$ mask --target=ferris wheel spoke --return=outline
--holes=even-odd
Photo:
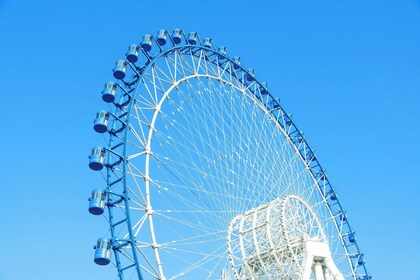
[[[132,227],[132,228],[134,232],[134,236],[137,237],[140,231],[143,227],[143,226],[147,219],[147,215],[146,214],[142,216]]]
[[[190,149],[187,147],[190,147],[192,145],[194,148],[194,143],[188,143],[188,145],[183,146],[187,149]],[[193,152],[195,152],[194,150]],[[203,138],[202,137],[202,139],[203,139]],[[200,138],[200,140],[201,140],[201,139]]]
[[[139,127],[140,131],[140,135],[134,128],[132,124],[131,125],[130,123],[129,128],[133,135],[136,141],[137,140],[139,144],[140,145],[134,144],[134,146],[143,147],[145,146],[145,137],[144,133],[143,126],[141,126]],[[133,143],[135,142],[130,142]]]
[[[171,197],[179,200],[179,202],[183,202],[186,206],[190,205],[194,206],[197,212],[201,212],[224,213],[232,213],[232,210],[215,210],[212,208],[202,208],[204,202],[200,201],[200,197],[206,196],[216,196],[222,199],[222,198],[231,199],[235,199],[236,197],[232,195],[227,193],[223,193],[207,191],[202,189],[193,189],[187,186],[183,185],[174,185],[178,189],[184,189],[192,192],[197,198],[201,205],[194,205],[192,200],[188,199],[181,195],[180,195],[178,191],[171,191],[171,189],[166,187],[162,187],[159,183],[159,188],[165,190]],[[181,213],[190,212],[182,210],[180,211],[172,210],[166,210],[174,213],[177,212]],[[156,184],[159,182],[155,182]]]
[[[176,55],[174,57],[173,64],[174,66],[175,80],[177,80],[177,78],[176,74],[179,74],[179,77],[184,77],[192,75],[194,75],[194,72],[190,65],[189,65],[187,60],[182,52],[178,51],[176,51]]]
[[[230,143],[226,143],[228,144],[221,142],[223,143],[219,144],[225,147],[234,147],[234,145]],[[222,128],[222,131],[226,131],[225,132],[226,135],[226,132],[229,133],[229,129],[226,129]],[[223,151],[223,153],[230,153],[228,152],[230,151],[227,150]],[[223,113],[215,112],[218,113],[219,115],[223,115]],[[230,168],[226,169],[229,170],[229,169]],[[226,122],[225,120],[224,122]],[[233,131],[232,132],[233,134]]]
[[[199,235],[195,235],[187,238],[184,237],[186,236],[180,236],[180,238],[175,240],[167,241],[169,242],[160,243],[161,248],[162,247],[169,247],[184,246],[188,246],[192,244],[202,244],[204,239],[205,241],[203,242],[210,242],[224,239],[225,231],[219,231],[213,232],[215,231],[210,231],[203,233]]]
[[[142,269],[152,276],[156,279],[160,279],[159,273],[154,264],[153,265],[153,260],[150,260],[148,256],[143,252],[142,247],[143,246],[136,246],[136,248],[137,250],[146,262],[148,265],[147,267],[143,265],[141,265]],[[150,246],[151,245],[147,246],[150,247]]]
[[[226,252],[225,252],[223,247],[218,247],[220,248],[214,248],[214,252],[221,252],[218,254],[206,254],[197,260],[193,261],[189,260],[190,259],[182,258],[179,254],[174,254],[177,256],[176,259],[187,264],[187,265],[184,270],[181,271],[176,275],[170,278],[171,279],[176,279],[182,277],[187,273],[193,270],[197,269],[205,271],[208,275],[207,279],[210,279],[211,276],[211,272],[214,271],[215,267],[214,265],[209,267],[213,270],[204,268],[204,265],[210,263],[214,263],[214,262],[218,263],[217,260],[221,258]],[[185,253],[192,254],[194,255],[197,252],[191,251],[182,251]],[[169,254],[172,251],[168,251]]]
[[[143,189],[141,185],[138,181],[139,178],[140,179],[144,182],[144,175],[138,170],[136,166],[131,164],[127,164],[128,173],[130,176],[132,180],[131,180],[136,188],[136,192],[131,189],[133,187],[128,187],[128,188],[130,192],[136,200],[138,202],[142,202],[146,201],[146,198]],[[132,194],[137,194],[135,195]]]
[[[191,58],[192,62],[192,66],[194,74],[195,74],[201,71],[202,63],[204,60],[205,55],[206,57],[206,51],[201,49],[198,51],[198,55],[196,52]]]

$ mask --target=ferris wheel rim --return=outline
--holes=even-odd
[[[126,120],[126,126],[123,138],[127,140],[129,129],[131,112],[135,101],[138,89],[144,76],[153,65],[163,57],[167,55],[183,49],[193,49],[202,50],[218,55],[223,56],[230,64],[234,64],[238,66],[242,72],[250,75],[251,73],[231,59],[228,55],[218,52],[217,50],[200,45],[190,44],[186,44],[176,45],[161,52],[153,58],[148,60],[146,64],[143,65],[141,74],[136,78],[135,91],[134,89],[135,94],[127,107],[128,116]],[[324,170],[319,163],[317,158],[315,158],[309,162],[299,154],[303,163],[304,163],[318,190],[325,200],[329,199],[329,195],[323,192],[319,184],[319,179],[310,166],[310,163],[314,161],[320,170]],[[123,185],[124,185],[125,197],[124,202],[128,210],[129,206],[129,193],[126,186],[127,166],[128,160],[126,152],[127,142],[124,140],[124,150],[122,163],[122,168],[124,176]],[[127,224],[132,244],[135,244],[135,240],[130,219],[130,210],[127,213]],[[314,151],[310,148],[302,134],[297,128],[291,119],[289,119],[291,123],[290,126],[294,127],[297,134],[304,141],[309,152],[314,155]],[[281,129],[284,136],[288,139],[291,146],[298,152],[299,148],[296,143],[286,131],[285,129]],[[335,192],[324,172],[322,171],[323,180],[326,181],[328,186],[330,186],[330,190],[335,196]],[[343,246],[345,248],[344,237],[339,230],[338,232]],[[128,61],[125,62],[134,70],[138,70],[135,65]],[[343,208],[336,197],[336,202],[341,212],[344,213]],[[267,88],[268,95],[271,101],[277,102],[271,94]],[[258,79],[254,77],[254,81],[261,87],[264,85]],[[287,115],[282,106],[277,103],[277,104],[284,115]],[[338,228],[337,220],[333,219],[334,225]],[[357,249],[359,252],[357,242],[353,242]],[[282,123],[275,123],[282,128],[283,128]],[[347,220],[345,221],[351,231],[350,225]],[[146,157],[148,157],[148,153],[152,151],[146,151]],[[330,210],[328,202],[326,203],[326,204]],[[330,211],[332,217],[335,215]],[[134,261],[138,264],[138,259]],[[162,101],[163,102],[165,98],[163,96]],[[136,258],[136,253],[134,253],[134,257]],[[217,68],[220,66],[215,64]]]

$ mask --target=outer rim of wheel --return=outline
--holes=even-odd
[[[275,119],[280,127],[282,132],[292,146],[299,155],[302,161],[306,165],[307,170],[314,181],[318,190],[324,199],[324,202],[328,209],[340,238],[341,244],[346,252],[348,261],[352,269],[353,279],[370,279],[364,263],[358,266],[357,262],[362,255],[356,242],[349,243],[345,238],[350,235],[354,235],[344,211],[324,171],[315,155],[314,151],[308,145],[303,135],[297,128],[289,116],[278,102],[266,88],[269,100],[264,106],[272,106],[277,108],[267,108]],[[137,91],[145,74],[152,65],[164,56],[171,53],[184,48],[190,49],[191,48],[202,49],[215,55],[224,57],[230,64],[239,66],[241,72],[251,75],[251,73],[235,62],[229,56],[219,52],[216,49],[205,47],[199,44],[195,45],[187,43],[184,35],[185,42],[160,51],[159,54],[152,58],[143,50],[143,55],[150,59],[142,66],[143,70],[137,79],[134,89],[135,94],[128,105],[127,108],[128,115],[126,121],[126,127],[123,133],[124,150],[122,157],[122,171],[124,178],[123,182],[125,207],[129,209],[129,196],[127,190],[126,181],[127,169],[126,171],[127,159],[126,149],[127,145],[126,141],[129,129],[126,129],[130,123],[130,115],[135,100],[138,93]],[[135,244],[135,239],[132,230],[129,210],[127,216],[127,226],[132,244]],[[141,272],[135,248],[132,248],[139,279],[142,279]],[[127,61],[127,65],[136,69],[136,65]],[[254,77],[255,82],[261,87],[264,85]],[[346,227],[346,233],[339,229],[340,225]],[[111,134],[109,146],[112,146],[113,137]],[[118,267],[120,279],[122,279],[122,271]],[[349,246],[357,255],[348,251]],[[108,189],[112,182],[107,179]],[[305,147],[304,151],[300,148],[301,144]],[[323,186],[320,185],[320,181],[324,181]],[[112,232],[112,238],[116,237]],[[334,201],[330,198],[335,197]],[[344,221],[342,217],[345,217]],[[151,37],[156,40],[153,36]]]

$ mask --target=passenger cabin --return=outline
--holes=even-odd
[[[94,262],[99,265],[107,265],[110,263],[111,259],[111,254],[112,246],[111,241],[105,238],[99,238],[95,247],[94,246],[95,249]]]

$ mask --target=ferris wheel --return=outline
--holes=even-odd
[[[102,215],[109,225],[97,241],[94,258],[95,264],[115,266],[117,279],[216,279],[220,280],[271,279],[315,280],[370,279],[364,260],[345,212],[314,152],[278,101],[269,92],[266,84],[257,80],[253,69],[244,68],[239,57],[231,57],[225,46],[216,47],[211,38],[202,38],[195,32],[186,33],[179,29],[169,32],[161,29],[156,36],[144,35],[139,45],[130,45],[124,59],[117,62],[113,71],[114,80],[106,83],[101,96],[108,108],[98,112],[94,121],[94,130],[104,136],[104,144],[93,148],[89,160],[89,167],[102,174],[105,180],[102,187],[92,191],[88,211],[94,215]]]

